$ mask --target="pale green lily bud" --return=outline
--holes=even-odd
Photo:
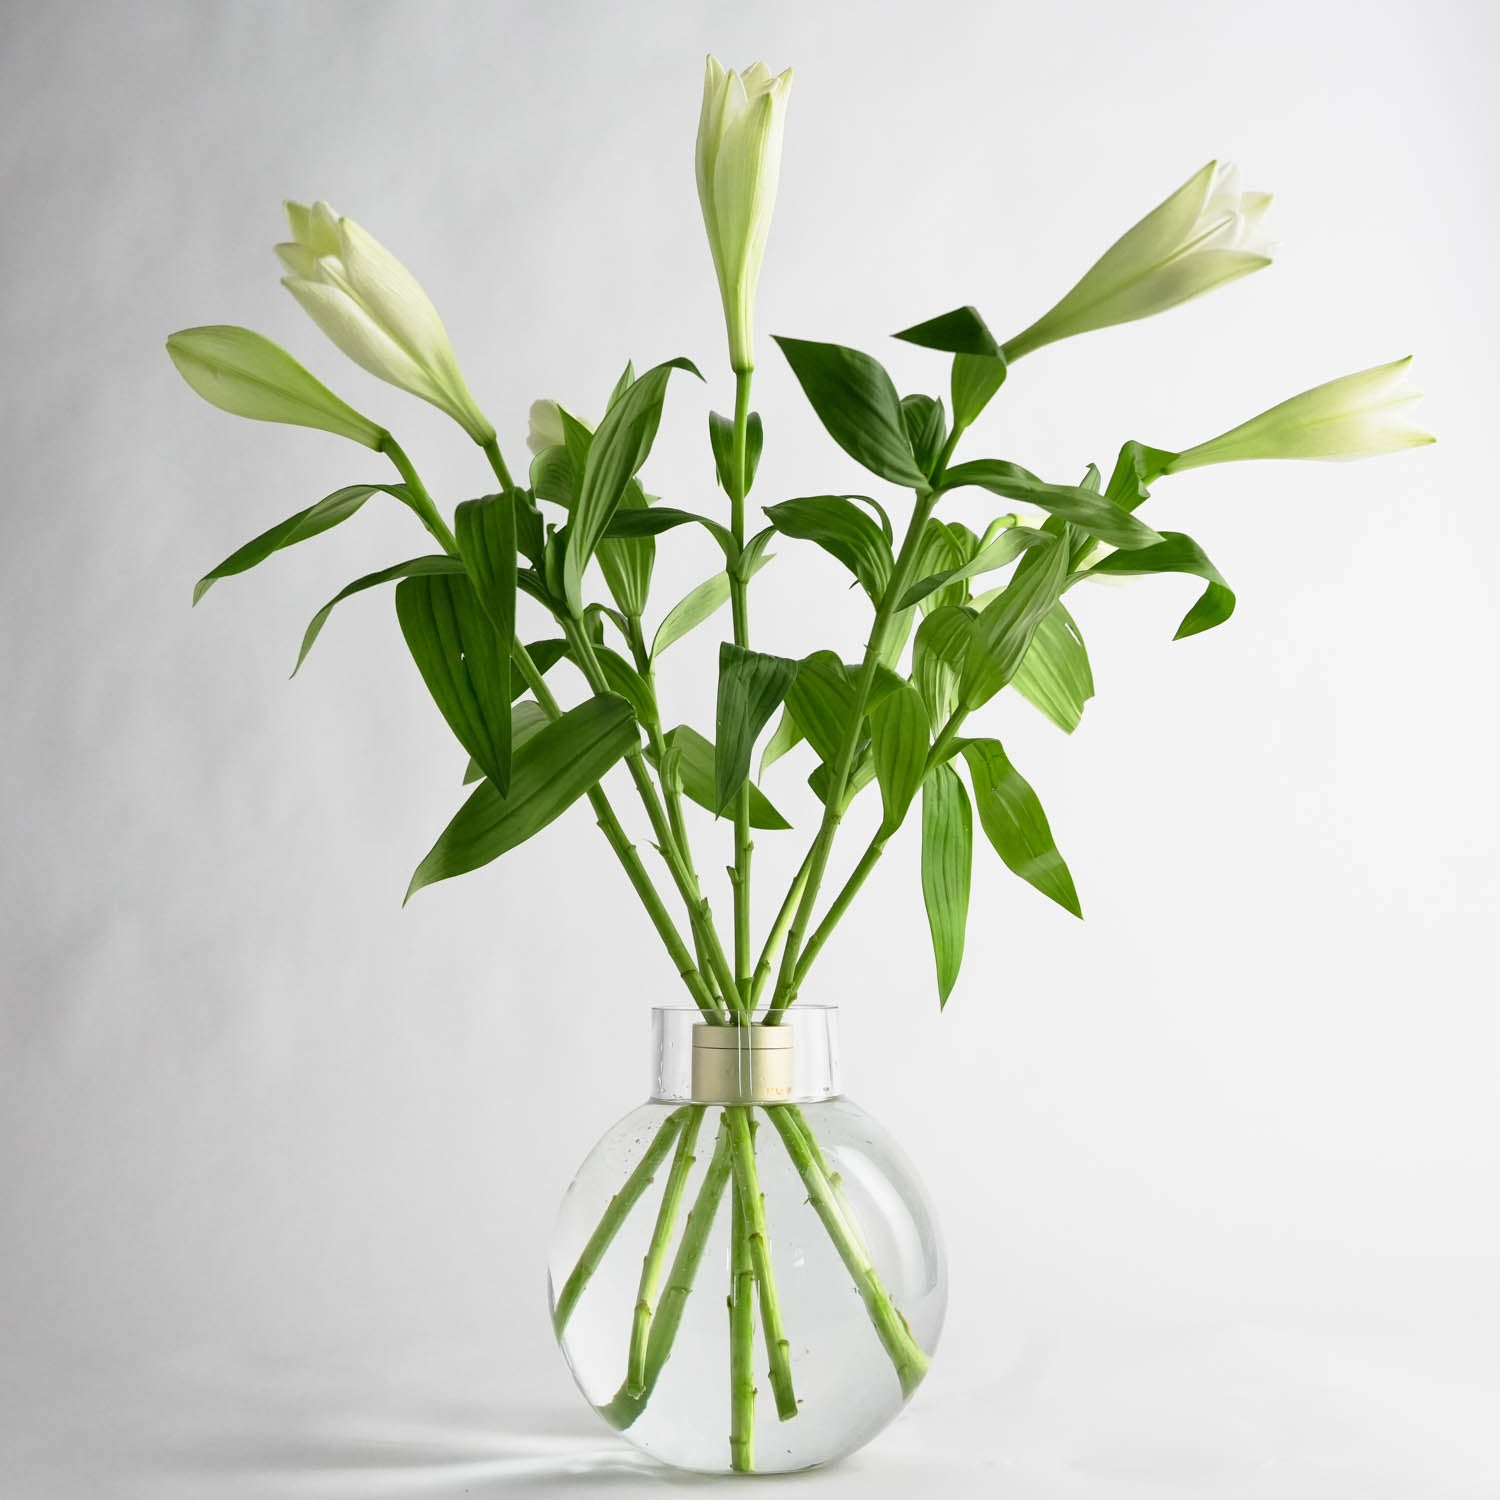
[[[166,341],[167,352],[185,381],[208,402],[235,415],[258,420],[280,422],[328,431],[378,450],[388,435],[385,430],[344,403],[278,345],[246,328],[217,324],[174,332]]]
[[[450,415],[481,445],[494,442],[495,432],[470,395],[437,309],[411,273],[373,238],[350,219],[337,217],[325,201],[309,207],[290,202],[285,205],[294,240],[276,246],[276,252],[291,273],[282,282],[339,349],[369,372],[429,402]]]
[[[1223,434],[1176,455],[1164,472],[1174,472],[1216,463],[1260,459],[1351,459],[1398,451],[1435,442],[1435,437],[1410,422],[1410,408],[1421,396],[1407,381],[1409,357],[1346,376],[1300,393]]]
[[[534,456],[550,448],[564,446],[565,436],[560,407],[556,401],[548,399],[539,399],[531,405],[529,413],[527,447]]]
[[[1003,347],[1009,361],[1047,344],[1085,332],[1150,316],[1168,309],[1270,264],[1271,244],[1260,231],[1260,222],[1271,200],[1269,194],[1241,193],[1235,167],[1211,162],[1116,241],[1053,308]]]
[[[700,202],[719,283],[727,327],[731,365],[739,373],[754,367],[754,301],[777,191],[787,102],[793,76],[790,68],[774,78],[762,61],[742,73],[725,69],[714,57],[708,56],[696,152],[696,173]]]

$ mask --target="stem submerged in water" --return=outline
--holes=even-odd
[[[731,1436],[731,1467],[737,1472],[749,1472],[754,1470],[754,1435],[756,1388],[754,1383],[753,1352],[755,1308],[753,1263],[742,1196],[735,1182],[732,1186],[731,1247],[731,1289],[728,1301],[730,1326]]]

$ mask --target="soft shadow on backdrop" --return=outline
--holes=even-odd
[[[1228,628],[1171,644],[1187,590],[1167,580],[1079,599],[1100,693],[1070,741],[1017,702],[1000,720],[1077,874],[1088,920],[1080,926],[982,859],[964,978],[939,1016],[909,843],[882,870],[821,968],[822,999],[846,1004],[847,1084],[907,1144],[946,1212],[955,1300],[936,1371],[910,1415],[854,1465],[808,1483],[829,1493],[905,1493],[925,1475],[959,1494],[1470,1497],[1496,1491],[1482,1416],[1500,1397],[1494,999],[1496,513],[1486,477],[1495,403],[1494,13],[1482,4],[786,5],[134,4],[9,7],[0,65],[6,502],[0,580],[3,1006],[0,1010],[0,1488],[19,1497],[632,1492],[650,1479],[579,1407],[547,1333],[541,1253],[556,1198],[585,1147],[645,1091],[646,1010],[673,982],[582,811],[489,871],[399,903],[409,871],[456,804],[463,762],[404,655],[388,597],[350,604],[295,684],[285,681],[306,616],[343,582],[410,549],[404,516],[378,510],[187,607],[192,580],[249,535],[382,464],[328,436],[238,423],[192,398],[160,349],[170,329],[220,320],[261,328],[400,436],[449,503],[488,487],[480,458],[443,419],[345,365],[275,283],[280,199],[327,196],[392,246],[438,300],[476,394],[516,452],[535,395],[597,410],[625,359],[698,358],[711,388],[675,388],[649,478],[679,504],[712,500],[704,411],[730,399],[690,163],[703,52],[798,68],[760,327],[875,349],[907,390],[939,385],[942,361],[883,336],[965,301],[1005,334],[1027,322],[1122,228],[1213,154],[1238,158],[1249,186],[1275,191],[1276,267],[1167,318],[1044,351],[1023,365],[981,430],[997,452],[1064,479],[1129,439],[1181,446],[1327,377],[1415,351],[1438,448],[1357,467],[1247,465],[1163,485],[1152,515],[1196,534],[1241,594]],[[759,498],[863,488],[767,345],[756,396],[769,432]],[[763,647],[858,646],[861,613],[825,559],[788,552],[755,584]],[[712,642],[680,646],[673,709],[707,727]],[[662,545],[659,596],[669,600],[711,569],[703,545]],[[788,869],[801,840],[761,838],[763,867]],[[791,768],[775,786],[806,814]]]

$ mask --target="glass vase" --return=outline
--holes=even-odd
[[[586,1157],[562,1201],[551,1245],[549,1280],[555,1332],[576,1382],[600,1415],[630,1442],[674,1467],[703,1472],[788,1472],[831,1462],[863,1446],[894,1418],[922,1380],[937,1342],[946,1304],[945,1264],[937,1224],[921,1181],[891,1137],[840,1089],[835,1009],[799,1005],[779,1015],[737,1022],[683,1007],[653,1012],[653,1085],[650,1099],[614,1125]]]

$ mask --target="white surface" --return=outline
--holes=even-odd
[[[606,1449],[550,1347],[540,1278],[547,1222],[574,1162],[645,1090],[646,1008],[672,981],[583,813],[494,868],[398,906],[408,873],[456,804],[462,760],[405,660],[387,597],[348,604],[295,684],[284,682],[306,617],[349,578],[421,547],[403,515],[380,509],[186,608],[192,580],[251,534],[381,464],[334,438],[238,423],[195,402],[160,351],[171,328],[231,320],[261,328],[400,436],[447,503],[487,488],[484,466],[446,422],[344,365],[275,283],[280,198],[329,196],[407,259],[445,313],[471,385],[515,457],[534,395],[596,409],[626,358],[699,357],[712,387],[675,390],[649,480],[674,502],[711,503],[703,411],[730,400],[690,164],[702,52],[799,68],[759,326],[877,350],[905,389],[938,387],[943,361],[883,334],[971,300],[1003,335],[1031,319],[1123,227],[1213,153],[1240,159],[1248,186],[1276,191],[1277,267],[1188,309],[1027,359],[972,443],[1064,479],[1133,438],[1175,446],[1209,435],[1305,385],[1415,350],[1438,448],[1360,467],[1246,466],[1162,485],[1151,517],[1198,535],[1242,598],[1228,628],[1173,646],[1188,587],[1165,580],[1079,599],[1101,693],[1071,741],[1014,703],[989,718],[1039,790],[1083,893],[1080,927],[980,855],[966,970],[945,1016],[937,1013],[908,837],[819,968],[820,998],[844,1003],[848,1086],[907,1144],[943,1207],[955,1300],[935,1374],[911,1414],[861,1460],[809,1489],[1039,1496],[1454,1500],[1496,1493],[1500,1228],[1492,929],[1496,904],[1494,362],[1494,10],[1481,4],[797,5],[354,5],[123,4],[8,7],[0,69],[6,442],[1,604],[0,1304],[7,1500],[182,1494],[630,1493],[647,1482]],[[861,612],[830,563],[791,547],[756,584],[757,640],[770,650],[859,645]],[[768,348],[755,395],[769,434],[758,499],[861,486]],[[676,647],[674,710],[708,726],[712,640]],[[657,573],[663,605],[712,568],[706,542],[665,540]],[[763,916],[802,843],[760,839]],[[769,788],[805,818],[790,763]]]

